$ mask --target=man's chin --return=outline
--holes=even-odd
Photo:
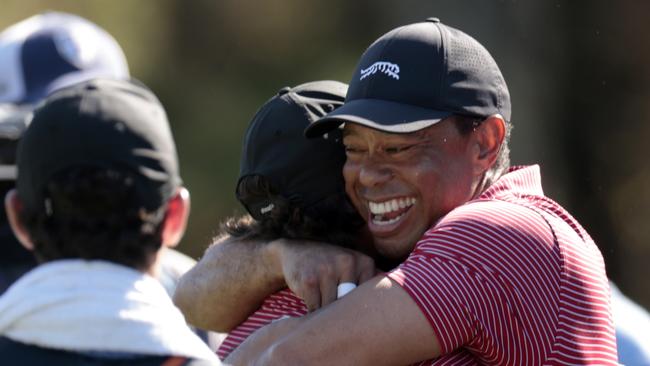
[[[398,262],[400,263],[406,259],[409,255],[413,249],[416,241],[414,241],[410,244],[404,244],[409,241],[405,239],[393,238],[380,238],[374,237],[374,244],[376,248],[380,255],[393,262]]]

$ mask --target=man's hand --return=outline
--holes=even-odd
[[[173,301],[181,309],[189,323],[203,329],[227,333],[253,313],[267,296],[287,286],[303,299],[311,311],[335,301],[338,284],[342,282],[353,282],[359,284],[371,278],[375,273],[374,261],[369,257],[358,252],[323,243],[301,241],[279,240],[268,243],[240,240],[228,237],[223,237],[211,246],[196,266],[180,279]]]
[[[309,310],[312,311],[329,304],[337,299],[337,288],[340,283],[349,282],[360,284],[372,278],[376,273],[375,263],[373,259],[359,252],[323,243],[280,239],[270,244],[276,246],[279,253],[283,276],[288,287],[298,296],[304,300]]]

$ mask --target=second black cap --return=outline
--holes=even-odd
[[[175,145],[164,109],[154,94],[142,85],[127,81],[103,79],[95,79],[68,87],[50,95],[40,107],[35,110],[33,118],[18,146],[17,165],[18,169],[17,186],[18,193],[27,208],[34,210],[46,207],[45,189],[54,175],[69,168],[85,166],[103,168],[134,173],[136,192],[147,210],[157,209],[171,197],[181,182]]]
[[[266,177],[281,196],[297,207],[307,207],[334,194],[344,194],[344,185],[342,177],[342,168],[345,161],[345,155],[339,130],[317,139],[307,139],[304,135],[305,128],[311,123],[342,105],[347,91],[347,85],[336,81],[314,81],[297,86],[283,88],[260,108],[250,123],[244,137],[238,185],[245,176],[260,175]],[[256,197],[245,200],[238,195],[238,199],[246,208],[253,218],[260,220],[274,211],[273,197]]]

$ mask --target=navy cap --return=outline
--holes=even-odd
[[[27,104],[34,104],[53,91],[79,82],[96,78],[130,79],[127,62],[123,52],[116,40],[102,28],[84,18],[71,14],[60,12],[46,12],[31,17],[12,25],[0,33],[0,103]]]
[[[315,81],[291,88],[287,87],[282,89],[262,106],[251,121],[244,137],[238,185],[245,176],[258,175],[266,177],[271,183],[273,189],[280,195],[281,199],[288,200],[293,206],[305,208],[336,194],[344,194],[344,185],[342,175],[342,168],[345,161],[345,154],[341,142],[341,131],[335,131],[318,139],[305,139],[304,129],[311,123],[342,105],[346,94],[347,85],[334,81]],[[247,197],[246,201],[238,195],[238,199],[246,208],[253,218],[260,220],[271,214],[275,206],[274,197]]]
[[[45,207],[45,188],[54,175],[68,168],[89,166],[133,173],[137,193],[147,210],[157,209],[169,199],[181,183],[175,146],[165,111],[153,93],[142,85],[127,81],[103,79],[96,79],[59,90],[48,97],[41,106],[34,111],[33,119],[19,142],[17,158],[18,175],[16,184],[18,193],[26,207],[33,210]]]
[[[496,63],[487,50],[473,38],[463,32],[443,24],[436,18],[431,18],[426,21],[400,27],[385,34],[372,44],[362,56],[353,75],[344,106],[311,125],[305,132],[308,137],[318,136],[337,127],[346,122],[356,123],[390,133],[410,133],[428,127],[453,114],[482,118],[498,113],[509,121],[511,112],[510,97],[505,81]]]

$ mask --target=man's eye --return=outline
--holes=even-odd
[[[387,147],[384,149],[386,153],[391,154],[395,154],[406,151],[413,147],[413,145],[407,145],[405,146],[399,146],[391,147]]]
[[[354,154],[361,153],[362,151],[362,150],[356,147],[349,146],[345,146],[345,152],[348,154]]]

